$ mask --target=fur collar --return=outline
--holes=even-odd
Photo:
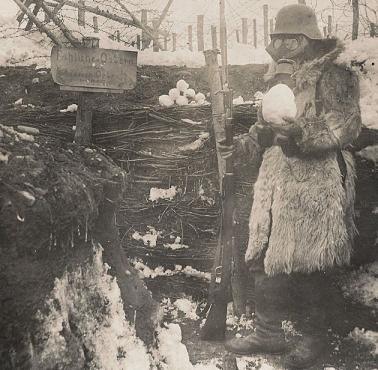
[[[296,91],[300,91],[315,85],[323,73],[333,64],[334,64],[339,55],[343,52],[345,48],[343,43],[339,40],[338,40],[335,48],[329,52],[320,57],[308,62],[306,62],[299,66],[299,68],[292,76],[295,81]]]

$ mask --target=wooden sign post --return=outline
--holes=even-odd
[[[92,121],[93,93],[122,93],[126,90],[133,89],[136,84],[137,58],[137,52],[131,51],[104,49],[99,48],[99,38],[88,37],[83,39],[83,44],[81,48],[70,48],[54,46],[51,55],[51,71],[54,82],[60,85],[60,89],[66,91],[74,91],[79,93],[76,123],[75,142],[80,145],[87,145],[91,143],[92,129]]]

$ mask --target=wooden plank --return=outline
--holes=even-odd
[[[53,47],[51,55],[51,71],[54,82],[60,85],[106,89],[124,90],[133,89],[136,84],[137,58],[137,52],[131,51],[94,48],[77,48]]]
[[[61,85],[59,87],[61,91],[83,92],[98,93],[108,93],[115,94],[124,93],[125,90],[115,89],[104,89],[98,88],[80,87],[72,86],[64,85],[66,86]]]

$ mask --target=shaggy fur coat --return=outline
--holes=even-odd
[[[288,156],[280,146],[272,146],[264,150],[258,145],[257,135],[253,125],[249,133],[240,138],[238,148],[255,161],[262,153],[262,162],[254,189],[254,199],[249,222],[250,233],[248,246],[245,257],[247,263],[263,259],[265,272],[271,276],[276,274],[297,272],[308,273],[324,270],[336,265],[349,264],[355,230],[354,222],[355,174],[354,161],[350,153],[344,150],[360,134],[361,124],[359,101],[359,86],[358,79],[354,72],[347,67],[336,64],[336,60],[342,49],[339,45],[337,48],[319,58],[301,65],[293,77],[295,84],[294,92],[298,111],[296,123],[300,128],[301,134],[295,138],[295,154]]]

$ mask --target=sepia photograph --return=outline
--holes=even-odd
[[[0,370],[378,370],[378,0],[0,0]]]

